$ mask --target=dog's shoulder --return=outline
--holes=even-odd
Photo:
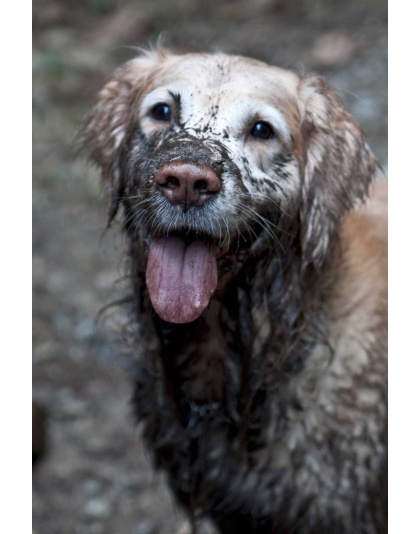
[[[387,213],[387,181],[379,180],[372,185],[369,195],[365,203],[350,212],[344,217],[337,255],[333,267],[333,272],[335,283],[331,293],[330,308],[332,325],[338,338],[357,337],[363,346],[362,340],[373,335],[377,339],[382,338],[386,331],[388,274],[387,263],[388,252],[387,237],[388,232]]]
[[[388,215],[388,193],[387,180],[381,179],[373,182],[367,201],[359,208],[350,213],[345,222],[345,231],[350,242],[359,243],[367,245],[386,249],[387,245]]]
[[[388,233],[387,180],[381,179],[372,184],[369,195],[365,203],[348,214],[344,219],[341,240],[341,249],[347,265],[356,276],[366,280],[379,276],[381,285],[386,281],[387,271]]]

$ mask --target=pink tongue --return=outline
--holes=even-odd
[[[169,236],[164,238],[154,239],[150,247],[146,275],[146,281],[153,307],[161,318],[171,323],[189,323],[197,318],[208,304],[217,284],[217,269],[215,248],[204,241],[197,239],[187,243],[184,239],[178,236]]]

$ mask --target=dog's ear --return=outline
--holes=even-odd
[[[120,167],[120,154],[131,123],[137,116],[137,103],[140,96],[146,88],[151,75],[164,55],[164,51],[160,51],[146,53],[142,56],[131,60],[115,71],[112,77],[105,85],[99,93],[95,104],[86,117],[79,135],[79,146],[81,151],[87,153],[88,157],[101,169],[108,223],[109,224],[116,214],[123,189],[123,178]]]
[[[325,258],[333,239],[339,230],[343,214],[365,198],[371,181],[378,169],[378,164],[367,144],[359,125],[344,108],[334,93],[320,77],[308,76],[301,79],[299,101],[301,118],[298,154],[302,177],[302,201],[300,211],[300,236],[304,265],[312,264],[319,268]]]

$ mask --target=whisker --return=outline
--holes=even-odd
[[[276,230],[281,233],[284,231],[277,225],[276,225],[260,214],[254,209],[247,205],[242,202],[239,203],[235,203],[235,207],[237,207],[248,215],[252,221],[261,226],[269,235],[273,240],[281,249],[284,253],[284,248],[274,230]]]
[[[260,227],[271,240],[284,252],[284,246],[280,239],[280,235],[290,235],[280,225],[261,213],[247,201],[252,195],[247,195],[229,204],[229,213],[224,213],[213,205],[207,206],[207,211],[198,213],[193,211],[181,214],[169,209],[167,201],[158,197],[141,198],[140,195],[128,195],[119,197],[125,200],[136,200],[126,208],[126,227],[137,235],[146,236],[149,231],[160,234],[168,234],[172,231],[182,230],[213,235],[219,247],[232,242],[233,234],[239,238],[246,233],[253,242],[260,238],[255,226]],[[290,217],[275,200],[263,193],[258,193],[251,198],[257,197],[268,201],[274,206],[280,220],[283,215]],[[236,239],[237,247],[240,247],[240,239]]]
[[[247,194],[247,196],[250,200],[255,197],[258,197],[262,199],[267,200],[273,204],[281,213],[290,218],[292,218],[292,216],[285,211],[277,201],[276,201],[268,195],[260,192],[255,192],[257,193]]]

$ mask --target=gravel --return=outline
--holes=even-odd
[[[33,476],[33,534],[190,534],[190,528],[183,513],[175,505],[165,483],[164,475],[155,472],[140,440],[140,430],[130,416],[131,383],[120,365],[123,348],[113,322],[97,314],[104,306],[124,295],[124,241],[116,228],[106,232],[98,173],[72,154],[72,142],[92,98],[114,67],[134,54],[123,45],[146,45],[157,40],[160,33],[167,31],[167,44],[185,49],[216,49],[245,54],[304,72],[318,71],[337,89],[353,114],[359,119],[383,165],[387,167],[387,5],[379,0],[349,2],[321,0],[316,2],[221,0],[136,1],[123,3],[116,0],[64,1],[40,0],[34,4],[34,99],[33,260],[33,398],[47,413],[47,446],[45,456],[37,462]],[[215,533],[210,524],[202,523],[200,533]]]

